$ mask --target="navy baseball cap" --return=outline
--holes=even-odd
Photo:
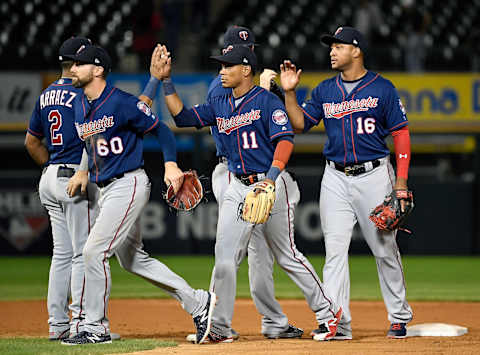
[[[246,27],[236,26],[232,26],[227,29],[224,35],[224,47],[231,45],[236,45],[240,44],[249,46],[251,45],[255,45],[255,37],[253,33],[250,29]]]
[[[215,56],[211,56],[210,58],[218,62],[228,64],[232,64],[236,65],[238,64],[247,65],[251,66],[253,72],[255,72],[257,64],[257,59],[255,53],[249,48],[242,45],[230,45],[224,49],[223,55]]]
[[[322,35],[321,40],[323,43],[329,46],[333,43],[340,43],[349,44],[360,48],[365,55],[368,47],[366,40],[361,32],[352,27],[340,27],[335,31],[334,35]]]
[[[90,39],[83,37],[71,37],[63,42],[59,50],[59,56],[58,58],[60,62],[71,60],[73,60],[73,58],[79,49],[83,46],[93,45]]]
[[[90,45],[89,46],[81,47],[73,58],[74,61],[86,64],[92,64],[98,66],[102,66],[107,74],[111,69],[111,59],[109,55],[106,50],[98,46]]]

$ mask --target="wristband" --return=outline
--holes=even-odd
[[[167,78],[163,80],[163,87],[165,96],[168,96],[176,93],[174,85],[171,79],[172,78]]]
[[[153,99],[156,95],[156,91],[160,80],[159,80],[153,76],[151,76],[142,94],[143,95],[148,97],[153,100]]]
[[[267,173],[266,178],[271,180],[275,182],[277,178],[281,171],[278,167],[272,165]]]

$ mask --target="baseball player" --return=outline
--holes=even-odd
[[[263,315],[261,332],[266,337],[271,339],[284,338],[300,338],[303,334],[303,330],[288,323],[288,319],[274,295],[273,267],[274,257],[267,244],[261,228],[254,228],[248,247],[249,280],[252,298],[259,312]],[[212,189],[219,206],[219,211],[222,203],[224,194],[231,180],[227,162],[227,150],[222,141],[223,139],[216,126],[210,126],[211,131],[216,147],[216,154],[219,161],[212,174]],[[232,26],[224,33],[224,48],[233,45],[244,45],[253,50],[255,43],[254,33],[246,27]],[[229,94],[231,89],[223,88],[221,82],[221,77],[219,74],[212,82],[209,87],[206,102],[211,103],[221,97]],[[277,74],[273,70],[267,69],[260,76],[260,86],[269,91],[271,83]],[[214,268],[212,275],[210,290],[214,287]],[[234,340],[238,338],[238,334],[232,328],[232,336]],[[195,339],[191,335],[189,339]]]
[[[296,248],[293,236],[293,221],[294,207],[300,198],[297,184],[289,174],[284,171],[293,147],[293,131],[285,112],[283,103],[273,94],[253,84],[253,77],[256,66],[256,57],[252,50],[242,45],[235,45],[227,48],[223,55],[211,58],[223,64],[220,71],[222,86],[230,89],[227,95],[215,97],[212,102],[186,109],[176,92],[170,77],[171,69],[171,59],[168,52],[163,78],[165,101],[178,126],[192,126],[196,127],[217,126],[226,150],[231,181],[226,190],[220,207],[216,238],[215,257],[214,290],[219,296],[219,302],[214,312],[209,340],[213,342],[231,342],[231,322],[233,314],[236,286],[236,272],[239,264],[245,255],[253,228],[262,229],[268,245],[272,251],[277,262],[302,290],[311,308],[315,312],[319,327],[312,336],[318,341],[331,339],[335,334],[342,310],[334,305],[324,292],[323,287],[311,264]],[[276,198],[270,217],[265,224],[257,225],[243,221],[238,214],[239,208],[248,192],[256,188],[258,182],[275,186]]]
[[[323,152],[326,158],[326,166],[321,185],[320,203],[320,217],[325,238],[326,260],[323,271],[325,285],[336,301],[345,310],[338,327],[337,339],[352,339],[351,316],[349,305],[350,285],[348,263],[348,250],[354,225],[358,222],[367,243],[375,256],[381,289],[391,325],[387,336],[393,338],[404,338],[406,334],[406,325],[412,318],[412,311],[406,299],[405,281],[395,232],[379,232],[369,218],[370,212],[394,189],[406,189],[410,156],[410,141],[406,114],[395,88],[391,82],[364,67],[364,57],[367,47],[364,38],[360,32],[350,27],[339,27],[334,34],[322,36],[322,42],[330,46],[331,69],[339,71],[339,75],[321,82],[312,92],[311,99],[299,106],[296,101],[295,88],[299,82],[301,71],[287,59],[281,66],[281,83],[285,93],[287,111],[293,127],[299,132],[306,132],[323,120],[328,139]],[[384,140],[389,133],[393,136],[397,167],[396,178],[389,160],[389,151]]]
[[[88,193],[81,196],[69,197],[66,192],[67,182],[77,169],[81,159],[83,142],[78,138],[74,125],[74,111],[73,106],[76,97],[81,94],[81,90],[72,86],[72,74],[70,70],[73,63],[71,58],[81,46],[91,45],[90,40],[82,37],[72,37],[64,42],[59,50],[59,60],[62,69],[61,78],[52,83],[39,97],[31,116],[25,140],[26,149],[37,164],[44,167],[39,184],[39,194],[42,205],[47,209],[50,218],[53,240],[53,253],[49,275],[47,302],[49,330],[49,340],[63,339],[83,331],[84,307],[82,297],[84,282],[84,265],[82,251],[96,214],[95,200],[96,186],[90,184],[87,188]],[[70,293],[72,301],[69,306]],[[72,316],[70,321],[69,310]]]
[[[192,289],[183,279],[158,260],[152,258],[144,251],[139,226],[139,217],[148,200],[150,192],[150,182],[143,168],[143,135],[149,131],[158,138],[165,161],[165,182],[173,184],[176,192],[182,184],[183,174],[176,164],[176,148],[174,135],[151,111],[150,107],[135,97],[108,84],[105,80],[111,66],[110,57],[104,49],[94,46],[86,46],[76,53],[72,69],[74,86],[83,88],[83,92],[75,106],[75,124],[80,138],[84,141],[88,159],[83,158],[78,172],[72,177],[67,188],[69,195],[74,195],[80,186],[83,191],[88,179],[84,164],[88,162],[89,179],[99,187],[99,213],[83,250],[85,265],[85,288],[86,314],[84,331],[61,342],[66,345],[111,343],[107,310],[111,284],[111,279],[108,259],[115,253],[122,267],[129,271],[142,277],[159,287],[181,302],[185,310],[192,315],[197,331],[197,343],[201,343],[208,335],[216,297],[213,292]]]

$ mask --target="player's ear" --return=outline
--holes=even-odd
[[[249,76],[252,71],[252,70],[251,66],[247,65],[243,65],[243,73],[245,77]]]
[[[105,69],[103,67],[99,66],[95,66],[94,71],[94,76],[97,77],[104,77],[104,73]]]
[[[356,58],[360,58],[362,54],[361,49],[358,47],[354,46],[353,49],[353,57]]]

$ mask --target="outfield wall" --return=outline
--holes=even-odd
[[[462,182],[438,183],[434,184],[423,181],[413,181],[409,183],[415,187],[416,207],[407,225],[413,232],[412,237],[403,232],[399,232],[398,241],[402,252],[408,254],[460,254],[467,255],[475,253],[474,246],[474,210],[462,207],[473,205],[473,184]],[[181,213],[177,215],[169,211],[161,197],[164,186],[160,175],[152,178],[153,186],[151,198],[142,215],[141,226],[147,251],[156,254],[212,254],[214,249],[217,215],[217,205],[212,195],[210,201],[202,204],[192,213]],[[32,178],[0,179],[0,254],[7,255],[51,254],[52,243],[47,214],[41,205],[36,190],[37,180]],[[301,190],[301,201],[296,209],[295,230],[297,247],[308,254],[324,253],[323,235],[319,219],[318,201],[319,185],[319,177],[313,176],[298,175],[297,179]],[[354,230],[350,251],[355,254],[369,253],[369,251],[357,226]]]

